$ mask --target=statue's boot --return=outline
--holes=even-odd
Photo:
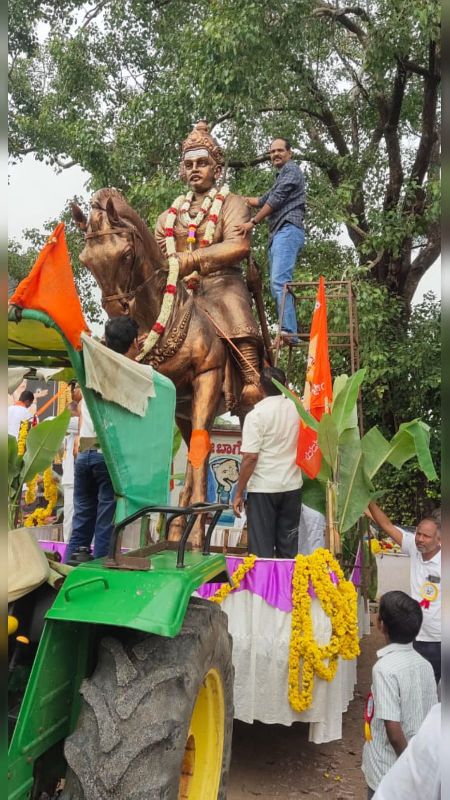
[[[260,355],[258,346],[256,342],[250,339],[240,339],[233,341],[240,353],[239,364],[242,378],[244,383],[239,400],[239,406],[244,414],[251,410],[256,403],[263,399],[263,394],[261,390],[259,379],[261,367]]]

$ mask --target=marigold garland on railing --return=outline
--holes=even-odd
[[[237,589],[245,576],[255,565],[257,558],[255,555],[250,555],[245,557],[242,563],[232,574],[230,580],[233,585],[227,584],[223,584],[221,588],[213,595],[209,599],[213,602],[218,603],[222,603],[225,598],[232,592]]]
[[[44,524],[46,520],[52,513],[57,503],[58,493],[57,487],[52,475],[52,468],[48,467],[43,474],[44,490],[44,497],[47,501],[47,506],[44,508],[38,508],[26,517],[24,524],[27,527],[39,526]]]
[[[289,659],[288,696],[291,707],[300,714],[311,705],[313,697],[314,673],[323,680],[332,681],[336,674],[339,656],[349,660],[357,657],[360,651],[359,644],[357,614],[357,594],[354,586],[350,581],[346,581],[339,565],[329,551],[320,548],[308,556],[298,555],[295,560],[292,595],[293,605]],[[308,589],[310,580],[324,612],[330,618],[332,629],[331,639],[327,645],[321,646],[315,641],[311,616],[311,599]],[[337,586],[331,581],[330,572],[334,572],[339,582]]]

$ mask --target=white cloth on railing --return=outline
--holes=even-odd
[[[356,659],[349,661],[340,659],[337,674],[332,683],[315,678],[312,707],[300,714],[294,712],[288,701],[288,664],[291,627],[291,614],[272,607],[259,596],[247,591],[231,593],[221,605],[228,617],[229,631],[233,639],[233,662],[235,670],[234,693],[235,718],[248,723],[258,720],[264,723],[289,725],[297,721],[309,723],[309,740],[315,743],[322,743],[342,738],[342,714],[347,710],[356,682]],[[330,635],[330,621],[323,611],[318,600],[313,599],[311,609],[315,638],[319,644],[326,644]],[[360,596],[358,610],[360,637],[370,630],[368,614],[364,612],[364,601]]]
[[[123,355],[111,350],[92,337],[82,333],[81,338],[83,345],[84,363],[86,375],[86,386],[100,393],[104,399],[121,405],[133,413],[143,417],[147,411],[148,399],[156,396],[153,379],[153,370],[151,366],[139,364]]]

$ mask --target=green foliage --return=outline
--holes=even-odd
[[[328,465],[330,472],[327,476],[323,468],[314,481],[308,481],[303,488],[303,502],[319,511],[323,509],[327,486],[331,489],[337,503],[337,522],[339,533],[344,534],[355,525],[371,501],[377,494],[372,480],[387,460],[398,469],[408,460],[416,456],[421,470],[430,481],[437,477],[429,450],[429,426],[417,419],[407,423],[403,423],[389,444],[377,428],[373,428],[361,439],[358,427],[356,411],[358,392],[366,371],[361,369],[351,376],[339,376],[334,383],[338,391],[329,414],[324,414],[314,429],[318,431],[318,441],[322,454],[322,461]],[[278,382],[274,381],[285,395],[294,399],[292,393]],[[295,399],[301,417],[307,422],[306,412],[302,410],[300,401]]]
[[[308,246],[301,261],[314,276],[325,269],[357,267],[409,303],[416,284],[439,254],[439,130],[438,107],[439,61],[439,10],[434,0],[368,0],[364,7],[337,13],[333,5],[320,6],[313,0],[289,0],[275,7],[272,0],[242,3],[235,0],[185,2],[181,0],[112,0],[89,7],[80,0],[57,1],[13,0],[10,4],[10,153],[15,160],[30,152],[60,169],[77,162],[92,175],[92,189],[111,184],[122,190],[150,223],[174,196],[180,144],[196,119],[207,117],[227,150],[227,176],[236,192],[260,195],[273,181],[266,159],[270,137],[281,133],[294,141],[296,158],[305,163],[308,188]],[[345,225],[352,245],[329,244]]]

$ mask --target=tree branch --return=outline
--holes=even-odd
[[[429,42],[429,73],[424,80],[424,90],[422,110],[422,123],[421,136],[414,163],[411,170],[410,181],[422,184],[428,168],[432,149],[436,136],[436,115],[438,91],[440,76],[435,73],[435,65],[436,43],[431,41]]]
[[[82,24],[80,29],[85,29],[90,23],[94,19],[98,16],[103,9],[111,0],[100,0],[100,2],[86,13]]]
[[[400,287],[402,295],[408,304],[411,302],[418,285],[421,279],[426,272],[438,258],[441,252],[441,231],[440,220],[430,226],[427,244],[421,249],[419,253],[413,261],[404,281],[404,285]]]
[[[320,5],[312,12],[315,17],[329,17],[334,21],[338,22],[351,33],[357,36],[362,45],[366,45],[367,34],[365,30],[348,16],[350,14],[357,16],[369,22],[370,19],[366,12],[360,7],[346,7],[342,9],[337,8],[327,5]]]
[[[398,202],[404,178],[401,157],[400,143],[398,129],[407,78],[407,74],[402,65],[398,62],[391,98],[387,106],[385,99],[380,98],[379,104],[380,116],[385,121],[384,128],[384,137],[388,156],[389,170],[389,179],[384,198],[384,207],[386,211],[394,207]]]

